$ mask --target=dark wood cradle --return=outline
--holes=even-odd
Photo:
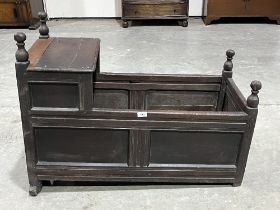
[[[31,29],[36,29],[39,25],[39,20],[37,15],[39,11],[43,11],[44,9],[43,1],[41,0],[0,0],[0,26],[28,26],[30,30]]]
[[[235,51],[227,50],[227,59],[221,76],[192,75],[158,75],[101,73],[99,63],[100,39],[74,38],[50,38],[44,20],[40,29],[40,38],[36,41],[28,52],[24,49],[25,34],[19,32],[14,36],[18,46],[16,54],[16,70],[24,139],[30,188],[30,195],[36,196],[42,188],[42,181],[57,181],[150,182],[224,184],[241,185],[257,116],[259,99],[257,95],[262,83],[254,80],[251,85],[252,93],[246,100],[232,79],[232,59]],[[41,14],[42,19],[47,15]]]
[[[276,20],[279,25],[280,23],[280,0],[204,0],[204,10],[205,8],[204,14],[205,16],[204,21],[206,25],[210,24],[213,21],[218,19],[222,17],[267,17],[272,20]]]
[[[189,0],[122,0],[122,13],[123,27],[126,28],[128,27],[128,21],[133,20],[145,20],[156,19],[165,20],[170,19],[179,20],[182,24],[183,27],[187,27],[188,25]]]

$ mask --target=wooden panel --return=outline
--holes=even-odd
[[[31,18],[30,14],[31,10],[29,3],[29,1],[25,0],[17,0],[17,2],[14,0],[1,0],[0,3],[0,25],[15,26],[26,26],[30,24]]]
[[[130,91],[130,101],[129,108],[132,109],[137,109],[144,110],[145,108],[145,93],[146,95],[145,91]]]
[[[35,128],[34,131],[35,140],[37,147],[38,160],[46,162],[69,162],[92,163],[128,163],[128,138],[129,134],[127,130],[116,130],[94,129],[70,128]]]
[[[221,132],[226,131],[231,132],[243,132],[247,129],[246,122],[220,122],[204,121],[200,122],[196,121],[182,121],[166,120],[162,121],[154,120],[149,120],[146,118],[137,118],[136,114],[134,119],[121,120],[117,118],[118,119],[111,119],[113,118],[103,120],[99,119],[85,118],[67,118],[59,117],[61,118],[53,117],[32,117],[31,120],[33,127],[47,127],[51,126],[66,127],[72,128],[74,124],[76,127],[89,128],[105,128],[112,129],[110,128],[129,129],[143,129],[150,130],[148,129],[156,130],[169,129],[177,130],[208,131],[212,131]]]
[[[184,168],[176,168],[168,167],[170,168],[146,167],[135,167],[131,168],[123,167],[119,167],[116,171],[116,168],[112,167],[99,167],[97,171],[97,167],[85,166],[80,167],[74,166],[61,166],[49,165],[39,163],[36,168],[37,173],[42,180],[52,180],[50,179],[60,180],[99,181],[121,181],[125,182],[129,181],[136,182],[146,182],[150,181],[155,182],[175,182],[198,183],[232,183],[234,179],[236,172],[236,167],[232,166],[224,165],[217,165],[213,166],[207,165],[189,165]]]
[[[241,92],[240,90],[235,83],[232,78],[228,78],[227,81],[226,93],[230,96],[236,105],[241,109],[238,110],[244,110],[242,111],[247,112],[248,109],[247,104],[247,100]]]
[[[207,15],[210,16],[234,16],[239,15],[244,16],[246,13],[245,7],[246,5],[244,0],[208,0],[208,6]]]
[[[99,54],[99,47],[100,41],[99,39],[79,38],[55,38],[47,47],[47,48],[37,63],[34,67],[32,67],[33,70],[56,71],[85,72],[90,72],[95,71],[96,66]]]
[[[165,110],[152,110],[154,111],[149,110],[147,113],[147,118],[150,120],[161,120],[165,121],[169,120],[180,121],[184,121],[195,122],[203,120],[203,121],[220,122],[233,122],[246,123],[248,119],[248,115],[244,112],[224,112],[220,111],[212,112],[198,111],[200,112],[194,111],[176,111],[168,112]],[[78,113],[79,117],[90,117],[94,119],[96,118],[101,119],[99,118],[106,119],[117,119],[122,120],[126,119],[135,120],[139,111],[140,110],[119,110],[103,109],[97,108],[99,109],[93,109],[89,111],[83,112]],[[66,111],[59,108],[55,110],[36,109],[32,109],[31,113],[34,116],[55,116],[57,115],[67,117],[73,117],[77,116],[77,111]]]
[[[29,59],[30,63],[27,70],[34,68],[37,64],[42,55],[46,50],[50,44],[54,39],[55,38],[51,38],[47,39],[40,39],[36,40],[36,41],[28,51],[29,55]]]
[[[205,84],[215,83],[220,84],[222,80],[222,76],[206,75],[200,75],[174,74],[173,75],[169,74],[143,74],[145,73],[139,74],[133,74],[109,73],[103,72],[99,74],[97,74],[97,81],[119,81],[140,82],[146,82],[144,83],[153,82],[157,82],[159,83],[164,82],[164,83],[168,82],[172,84],[173,83],[195,84],[202,84],[207,83]]]
[[[151,131],[151,155],[150,162],[160,164],[227,164],[234,165],[236,162],[239,147],[242,136],[242,133],[233,133],[199,132],[189,132],[167,131]]]
[[[139,83],[131,82],[95,82],[95,87],[100,89],[104,88],[109,89],[118,89],[139,90],[175,90],[177,91],[182,90],[203,91],[219,91],[220,89],[220,85],[218,84],[193,84],[171,83],[165,83],[161,82],[147,83],[143,82]]]
[[[34,107],[67,108],[79,108],[79,93],[78,84],[70,84],[64,83],[66,84],[54,83],[29,83],[30,94],[31,106]]]
[[[126,4],[125,7],[124,12],[124,16],[129,17],[146,17],[165,16],[186,16],[187,14],[187,7],[186,3],[181,4],[175,3],[171,4],[173,3],[167,4],[168,3],[157,4],[151,5],[153,4],[146,4],[142,3],[144,4]]]
[[[238,109],[238,108],[235,104],[231,97],[230,98],[229,94],[226,94],[225,96],[223,108],[223,111],[232,112],[237,111]]]
[[[272,16],[270,17],[277,16],[280,20],[280,1],[278,0],[251,0],[246,2],[247,3],[247,7],[248,15],[257,16]]]
[[[17,7],[15,3],[16,2],[0,2],[0,24],[5,23],[16,23],[18,20],[18,14]]]
[[[29,25],[32,19],[31,14],[31,10],[30,6],[29,1],[25,0],[21,0],[19,4],[17,5],[19,16],[19,22],[26,23],[28,24],[26,25]]]
[[[128,91],[124,90],[120,90],[100,89],[95,89],[94,91],[94,95],[93,104],[94,108],[102,108],[121,109],[128,109],[129,107],[129,100]]]
[[[130,133],[130,141],[129,145],[130,149],[129,158],[129,166],[132,167],[145,167],[149,165],[149,161],[150,143],[150,135],[149,137],[150,131],[148,130],[131,130]]]
[[[266,1],[262,0],[211,0],[207,0],[203,3],[207,9],[207,14],[204,14],[208,16],[205,19],[205,25],[211,23],[211,21],[219,19],[221,17],[268,17],[273,20],[277,20],[278,25],[280,22],[280,0],[270,0]]]
[[[38,12],[44,11],[44,5],[43,0],[29,0],[31,8],[32,8],[32,17],[34,18],[38,18]]]
[[[38,21],[39,21],[38,14],[39,11],[44,11],[43,1],[41,0],[0,0],[0,25],[3,26],[29,26],[29,29],[35,29],[39,26]]]
[[[193,91],[148,91],[146,101],[148,110],[184,110],[199,111],[201,110],[206,111],[215,110],[216,108],[218,96],[218,92],[213,92]]]

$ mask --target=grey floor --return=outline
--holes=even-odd
[[[191,19],[188,29],[173,25],[136,25],[127,29],[123,29],[116,20],[66,20],[49,22],[51,36],[78,37],[101,37],[101,70],[109,72],[121,72],[209,74],[220,74],[225,60],[225,51],[230,48],[236,51],[234,62],[234,79],[246,97],[250,94],[250,82],[255,79],[262,80],[263,88],[259,94],[260,100],[259,114],[243,183],[241,187],[234,188],[230,186],[189,186],[185,185],[175,186],[100,186],[78,187],[44,187],[39,197],[29,197],[27,192],[28,186],[19,107],[14,66],[16,46],[13,40],[13,34],[18,31],[24,31],[27,35],[27,49],[38,38],[38,31],[31,31],[24,29],[0,29],[0,158],[0,209],[168,209],[266,209],[279,209],[280,203],[280,77],[280,26],[272,24],[224,24],[205,26],[200,19]]]

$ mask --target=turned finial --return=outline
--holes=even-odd
[[[27,62],[29,58],[29,55],[25,48],[25,43],[24,43],[26,39],[26,35],[25,34],[20,32],[21,33],[17,33],[14,35],[14,39],[17,43],[18,48],[15,55],[17,63],[18,62]]]
[[[226,51],[227,60],[224,64],[223,71],[223,75],[227,77],[231,77],[230,78],[232,77],[232,73],[233,65],[232,60],[235,54],[236,53],[232,50],[230,49]]]
[[[42,39],[48,39],[49,37],[49,29],[46,23],[47,21],[47,13],[45,12],[39,12],[38,15],[40,19],[41,24],[39,30],[40,35],[39,38]]]
[[[262,87],[262,85],[260,81],[255,81],[257,80],[253,81],[252,81],[250,86],[251,86],[252,91],[251,89],[252,94],[248,97],[247,101],[247,105],[252,108],[257,108],[259,103],[259,99],[258,95],[259,91]]]

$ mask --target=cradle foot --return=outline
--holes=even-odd
[[[241,186],[241,182],[237,182],[232,184],[233,187],[237,187]]]
[[[207,16],[203,18],[205,25],[210,25],[212,21],[218,20],[220,17],[208,16]]]
[[[123,21],[122,26],[124,28],[128,28],[128,21]]]
[[[36,196],[41,192],[42,188],[42,184],[41,184],[34,186],[30,185],[29,188],[29,195],[32,196]]]

